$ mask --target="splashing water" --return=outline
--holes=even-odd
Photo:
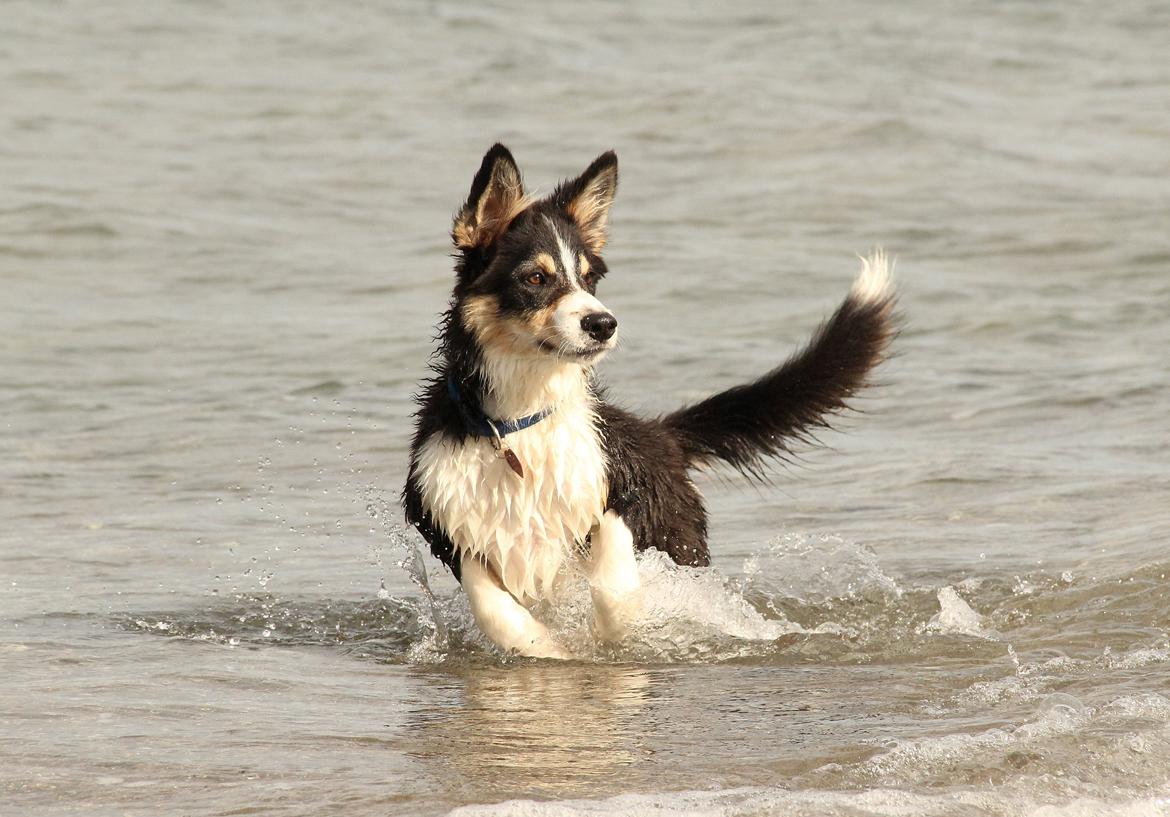
[[[997,636],[985,629],[981,616],[970,607],[953,587],[947,586],[939,590],[937,594],[940,610],[925,625],[922,630],[944,634],[962,635],[993,639]],[[1032,592],[1028,589],[1020,592]]]
[[[1022,589],[1018,576],[937,587],[904,587],[883,571],[870,549],[835,536],[817,537],[789,534],[774,540],[744,560],[742,573],[729,575],[716,568],[690,568],[673,564],[664,554],[650,550],[637,556],[643,595],[643,609],[620,644],[599,646],[591,630],[592,607],[587,581],[579,572],[565,577],[556,600],[533,609],[576,659],[595,662],[632,661],[648,663],[829,660],[866,662],[882,656],[926,653],[936,638],[951,638],[990,655],[1017,654],[1003,631],[1028,620],[1037,605],[1060,609],[1064,615],[1075,615],[1078,587],[1064,579],[1036,573]],[[148,632],[227,643],[340,644],[378,661],[426,665],[503,660],[504,656],[478,632],[463,592],[435,593],[427,571],[428,548],[417,533],[390,522],[386,498],[371,493],[370,515],[383,524],[385,546],[396,555],[394,563],[418,592],[415,596],[397,597],[385,590],[384,580],[370,600],[282,599],[269,593],[237,594],[233,603],[196,613],[158,613],[134,616],[128,626]],[[1166,660],[1165,648],[1148,646],[1123,658],[1108,656],[1115,666],[1138,667]],[[1020,670],[997,684],[1033,684]]]

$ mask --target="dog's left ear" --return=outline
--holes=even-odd
[[[600,155],[579,177],[561,184],[554,193],[554,200],[579,227],[583,240],[592,252],[599,253],[606,244],[608,217],[617,189],[618,167],[616,154],[611,150]]]

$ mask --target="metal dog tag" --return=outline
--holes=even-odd
[[[507,463],[514,472],[522,479],[524,478],[524,471],[523,466],[517,455],[510,448],[504,448],[501,453]]]
[[[488,424],[493,433],[492,440],[494,446],[507,463],[512,470],[522,479],[524,478],[524,468],[519,458],[511,449],[504,445],[502,438],[494,423],[489,422]]]

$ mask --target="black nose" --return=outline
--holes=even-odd
[[[607,312],[595,312],[584,316],[581,321],[581,327],[588,335],[597,341],[604,342],[613,336],[616,330],[617,322],[613,315]]]

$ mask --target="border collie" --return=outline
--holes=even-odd
[[[616,344],[618,321],[595,295],[608,267],[601,256],[617,184],[617,160],[613,151],[602,154],[577,178],[563,182],[546,198],[526,194],[516,162],[504,145],[496,144],[485,154],[466,201],[453,220],[456,279],[450,307],[442,318],[431,378],[422,385],[403,501],[406,516],[464,587],[477,625],[500,648],[528,656],[565,658],[569,655],[529,610],[538,601],[555,599],[558,579],[575,559],[590,581],[596,637],[616,641],[639,608],[638,551],[656,547],[680,565],[708,566],[707,521],[702,499],[687,472],[723,462],[752,477],[763,478],[767,457],[782,457],[846,405],[884,354],[893,334],[894,295],[881,251],[866,259],[849,295],[803,350],[760,378],[655,419],[642,419],[605,402],[592,368]]]

